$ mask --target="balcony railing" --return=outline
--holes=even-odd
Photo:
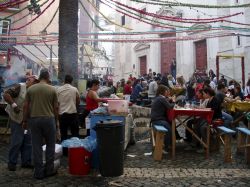
[[[15,0],[0,0],[0,5],[3,4],[11,2],[12,2],[14,3],[12,4],[16,4],[13,2],[16,2]],[[18,9],[19,11],[19,5],[14,5],[15,6],[11,6],[6,9],[7,10],[14,10]]]
[[[0,51],[6,51],[13,46],[16,45],[16,38],[10,38],[4,37],[0,37]]]

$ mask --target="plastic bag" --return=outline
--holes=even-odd
[[[71,137],[73,138],[65,140],[62,142],[62,146],[65,147],[69,148],[76,147],[84,147],[87,151],[91,152],[96,148],[97,144],[96,138],[94,138],[90,136],[89,136],[84,139],[80,139],[76,137]]]

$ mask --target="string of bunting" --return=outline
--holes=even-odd
[[[29,5],[27,5],[27,6],[23,8],[18,11],[17,11],[14,13],[10,15],[3,18],[0,18],[0,20],[5,20],[11,17],[12,17],[17,14],[21,12],[29,7]],[[42,0],[38,0],[38,1],[35,2],[37,3],[41,1]],[[45,1],[48,2],[48,1],[49,0]]]
[[[19,0],[17,1],[10,1],[4,4],[5,5],[0,4],[0,11],[2,11],[8,8],[12,8],[14,6],[19,5],[29,0],[21,0],[23,1]]]
[[[167,23],[163,23],[156,20],[153,22],[157,23],[161,23],[159,24],[155,24],[151,22],[153,21],[147,18],[141,18],[140,15],[134,14],[134,13],[130,11],[126,11],[131,14],[128,14],[115,8],[114,8],[111,6],[107,4],[101,0],[98,1],[109,7],[124,15],[144,23],[157,27],[168,28],[169,30],[169,28],[173,29],[175,27],[187,28],[189,27],[185,27],[174,25]],[[124,10],[123,8],[119,7],[118,7],[119,9]],[[144,20],[149,20],[149,22],[148,22]],[[167,26],[163,26],[165,25],[169,25]],[[136,15],[134,16],[133,16],[131,15]],[[136,16],[137,16],[138,17],[134,17]],[[160,25],[161,24],[162,24],[164,25]]]
[[[184,41],[197,40],[213,38],[217,38],[231,36],[235,36],[235,34],[233,33],[230,33],[228,34],[215,35],[209,36],[189,37],[174,37],[164,38],[160,38],[140,39],[133,39],[129,38],[121,39],[111,39],[113,38],[106,39],[98,38],[100,39],[88,38],[82,38],[81,37],[80,42],[85,42],[94,41],[103,42],[128,43],[140,43],[147,42],[145,43],[158,42],[169,42]]]
[[[25,40],[23,40],[16,42],[7,42],[9,41],[4,42],[0,42],[0,44],[4,44],[15,45],[31,45],[40,43],[44,43],[44,42],[48,43],[58,41],[58,38],[54,39],[46,40],[41,39],[29,41]]]
[[[22,20],[30,15],[29,11],[27,14],[20,18],[12,22],[10,22],[9,21],[8,26],[11,25],[12,25]],[[46,4],[49,0],[48,0],[44,2],[39,6],[42,7],[43,7],[45,3]]]
[[[114,39],[112,38],[108,39],[104,39],[98,38],[100,39],[90,38],[80,38],[80,41],[86,42],[91,41],[105,42],[132,43],[151,42],[167,42],[186,41],[204,39],[215,38],[233,36],[239,36],[250,37],[250,35],[241,34],[229,33],[221,33],[223,34],[207,35],[203,35],[196,37],[184,36],[186,37],[177,37],[159,38],[145,38],[133,39],[129,38],[121,39]],[[0,44],[9,44],[18,45],[16,44],[23,45],[30,45],[34,44],[48,42],[46,43],[58,41],[58,38],[54,38],[52,39],[44,40],[38,39],[40,40],[26,41],[20,41],[15,43],[5,42],[0,42]]]
[[[244,14],[241,12],[225,16],[214,18],[201,18],[197,19],[191,18],[183,18],[174,16],[158,15],[157,14],[148,12],[143,10],[137,9],[135,8],[124,4],[113,0],[109,0],[119,5],[135,11],[141,14],[147,15],[152,17],[159,18],[166,20],[179,22],[186,23],[207,23],[220,22],[224,20],[226,18],[234,17],[235,16]]]
[[[122,8],[116,5],[113,4],[115,3],[109,2],[109,4],[105,3],[101,0],[99,0],[100,2],[109,7],[120,13],[137,20],[148,24],[156,27],[169,28],[177,27],[178,28],[185,28],[192,29],[192,27],[184,26],[183,26],[172,24],[168,22],[169,23],[164,23],[159,21],[155,19],[153,24],[152,22],[152,20],[146,17],[141,17],[141,16],[130,11]],[[240,28],[234,27],[237,29],[248,29],[246,28]],[[127,13],[124,12],[117,9],[120,9],[126,11]],[[111,4],[117,8],[115,8],[109,5]],[[163,26],[163,25],[167,25],[171,27],[169,27]],[[135,15],[137,17],[135,17],[131,15]],[[150,22],[148,22],[144,20],[148,20]],[[155,23],[160,23],[158,24],[154,24]],[[103,0],[106,1],[108,0]],[[200,23],[202,23],[201,21]],[[130,14],[127,14],[128,13]]]
[[[243,4],[229,5],[210,5],[198,4],[186,3],[178,2],[174,2],[163,0],[134,0],[130,0],[132,1],[140,3],[150,4],[152,5],[156,5],[173,6],[189,7],[206,8],[239,8],[250,7],[250,3]]]
[[[114,22],[108,18],[101,12],[100,12],[96,6],[94,5],[92,5],[94,4],[89,1],[91,0],[87,0],[87,1],[95,10],[97,12],[103,16],[103,18],[104,18],[110,23],[122,28],[124,28],[128,30],[133,30],[131,28],[124,26],[121,25]]]
[[[11,28],[12,32],[14,30],[19,30],[31,24],[32,23],[42,15],[55,1],[56,0],[52,0],[52,2],[50,2],[46,8],[38,15],[33,19],[24,25],[16,28]]]

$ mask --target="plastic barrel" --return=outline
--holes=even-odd
[[[69,173],[73,175],[88,175],[90,171],[91,167],[91,152],[88,151],[81,147],[77,147],[75,148],[69,148],[68,151],[68,159],[69,169]]]
[[[119,176],[123,174],[123,165],[124,157],[123,159],[124,143],[124,131],[125,131],[123,123],[121,121],[107,120],[109,121],[104,121],[96,124],[97,140],[97,142],[99,150],[99,169],[102,176],[107,177],[114,177]]]

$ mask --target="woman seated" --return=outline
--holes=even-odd
[[[197,95],[197,103],[199,103],[199,107],[201,108],[205,108],[208,102],[208,99],[204,97],[203,89],[199,89],[201,90],[198,90]],[[188,127],[193,130],[195,126],[195,124],[200,123],[202,119],[198,117],[191,119],[187,121],[187,127]],[[185,141],[189,143],[192,143],[193,140],[192,135],[187,129],[185,130],[186,136]],[[191,151],[192,147],[191,149],[192,145],[190,145],[191,147],[188,147],[184,150],[188,150],[190,149]]]
[[[208,100],[206,107],[207,108],[211,108],[212,112],[213,110],[214,112],[212,120],[221,119],[222,119],[222,113],[221,106],[218,100],[215,96],[215,91],[213,89],[209,88],[205,88],[203,91],[203,95],[205,99],[209,99]],[[207,126],[208,124],[206,120],[204,119],[200,121],[200,122],[196,127],[196,131],[198,135],[202,138],[204,142],[206,142],[207,136]]]
[[[167,151],[167,149],[171,142],[171,127],[169,119],[167,119],[167,111],[168,109],[172,109],[174,107],[174,103],[171,103],[170,98],[170,91],[166,86],[160,85],[157,90],[155,99],[153,100],[151,108],[151,121],[153,125],[159,125],[163,126],[168,130],[168,134],[165,137],[165,143],[164,141],[165,147],[165,151]]]

